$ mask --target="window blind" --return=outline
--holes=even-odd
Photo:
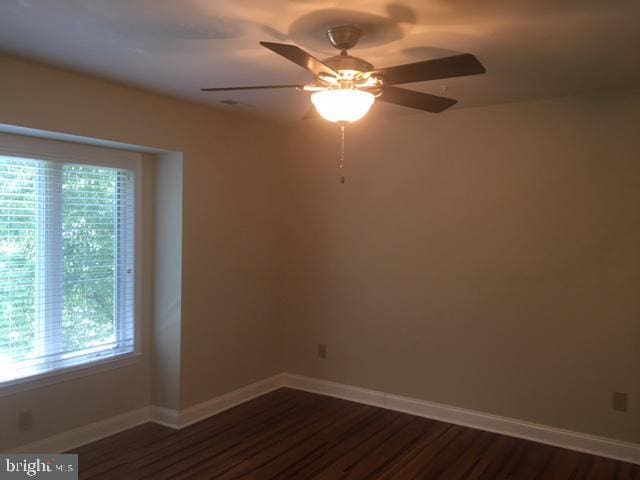
[[[134,351],[135,346],[134,305],[135,240],[134,171],[124,169],[0,155],[0,383]]]

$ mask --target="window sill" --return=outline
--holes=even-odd
[[[55,384],[70,381],[79,378],[96,374],[105,371],[126,367],[140,362],[143,354],[138,352],[115,355],[107,358],[65,368],[62,369],[4,382],[0,384],[0,397],[2,397],[25,391],[39,388]]]

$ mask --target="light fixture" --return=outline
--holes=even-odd
[[[375,96],[371,93],[365,91],[352,89],[330,89],[315,92],[311,96],[311,101],[320,115],[327,120],[334,122],[354,122],[360,119],[366,115],[375,101]]]

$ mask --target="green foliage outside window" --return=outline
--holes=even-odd
[[[36,225],[36,170],[33,162],[26,161],[17,163],[6,157],[0,157],[0,363],[9,359],[19,360],[31,351],[34,344],[35,310]]]
[[[38,228],[42,228],[42,214],[47,212],[46,197],[38,192],[39,176],[47,172],[39,161],[0,156],[0,371],[3,363],[20,361],[37,354],[38,345],[42,348],[43,330],[38,312],[43,308],[42,304],[62,303],[62,343],[60,350],[65,352],[105,344],[115,340],[115,325],[117,256],[118,170],[67,164],[62,165],[62,238],[56,243],[63,252],[46,252],[62,260],[62,285],[56,286],[61,295],[56,299],[43,299],[38,282],[44,268],[60,268],[59,261],[48,264],[42,261],[45,247],[42,237],[38,238]]]

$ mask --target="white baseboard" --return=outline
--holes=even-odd
[[[145,407],[78,428],[38,441],[12,449],[8,453],[59,453],[98,440],[149,421],[177,429],[185,427],[283,386],[344,399],[474,428],[634,463],[640,464],[640,445],[571,431],[524,421],[387,393],[298,375],[283,373],[249,385],[180,411],[156,406]]]
[[[153,405],[112,417],[55,435],[50,437],[11,449],[8,453],[58,453],[68,451],[85,444],[93,442],[147,422],[152,422],[176,429],[182,428],[274,390],[283,386],[283,374],[279,374],[272,377],[265,379],[180,411]]]
[[[64,452],[85,444],[96,441],[122,431],[147,422],[149,421],[149,409],[146,407],[135,410],[68,431],[37,441],[11,449],[9,453],[59,453]]]
[[[175,429],[179,428],[179,420],[180,414],[179,410],[171,409],[152,405],[149,408],[149,421],[158,424]]]
[[[272,391],[283,386],[283,374],[279,374],[272,377],[254,383],[182,410],[181,411],[152,406],[150,409],[150,421],[177,429],[182,428],[197,422]]]
[[[571,431],[524,421],[441,404],[333,382],[292,374],[284,374],[282,380],[285,386],[292,388],[344,399],[459,425],[497,433],[569,449],[633,463],[640,464],[640,445]]]

